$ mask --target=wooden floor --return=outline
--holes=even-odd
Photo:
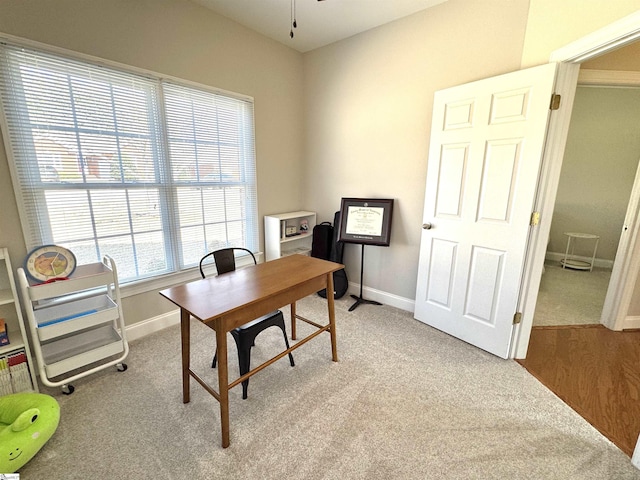
[[[586,326],[536,327],[532,329],[527,358],[518,362],[527,370],[628,455],[632,456],[640,431],[640,331],[614,332],[601,325],[584,325]]]

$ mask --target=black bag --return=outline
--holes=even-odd
[[[316,243],[316,228],[320,226],[323,227],[320,231],[322,236],[318,241],[319,246],[316,251],[321,252],[320,244],[326,242],[326,227],[330,225],[331,231],[331,235],[329,243],[329,251],[327,257],[321,257],[314,254],[314,249],[312,243],[312,251],[311,255],[338,263],[342,263],[343,259],[344,243],[338,241],[340,228],[340,218],[341,220],[340,210],[334,214],[334,223],[332,227],[328,221],[314,227],[314,234],[313,243]],[[345,295],[348,289],[348,280],[344,268],[333,273],[334,289],[334,298],[337,299]],[[323,298],[326,298],[326,288],[316,293]]]
[[[333,227],[330,222],[323,222],[313,227],[313,232],[311,254],[312,257],[328,260],[330,259],[331,249],[331,244],[333,236]]]

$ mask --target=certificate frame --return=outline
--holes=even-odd
[[[347,243],[351,243],[381,246],[390,246],[390,240],[394,199],[364,198],[341,198],[341,220],[338,240]]]

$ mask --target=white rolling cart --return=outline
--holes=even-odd
[[[66,280],[34,285],[30,284],[23,268],[18,268],[18,278],[42,383],[50,387],[62,386],[63,393],[70,394],[74,392],[73,381],[115,365],[119,371],[125,371],[127,367],[122,361],[127,357],[129,349],[126,338],[116,266],[112,258],[105,256],[102,263],[79,265],[71,276]],[[77,369],[83,369],[78,373],[69,373]]]

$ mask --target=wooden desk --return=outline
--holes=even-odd
[[[159,293],[181,308],[183,403],[190,402],[190,377],[194,378],[200,385],[219,401],[221,418],[222,444],[224,448],[229,447],[229,390],[251,376],[323,332],[330,331],[333,362],[338,362],[335,325],[333,273],[344,266],[339,264],[301,255],[292,255],[279,259],[163,290]],[[296,318],[306,322],[318,329],[283,352],[230,383],[228,379],[227,333],[237,327],[287,304],[291,305],[292,339],[296,339]],[[190,321],[191,315],[216,331],[218,358],[218,392],[190,369]],[[327,292],[329,324],[322,326],[296,314],[295,301],[325,288]]]

